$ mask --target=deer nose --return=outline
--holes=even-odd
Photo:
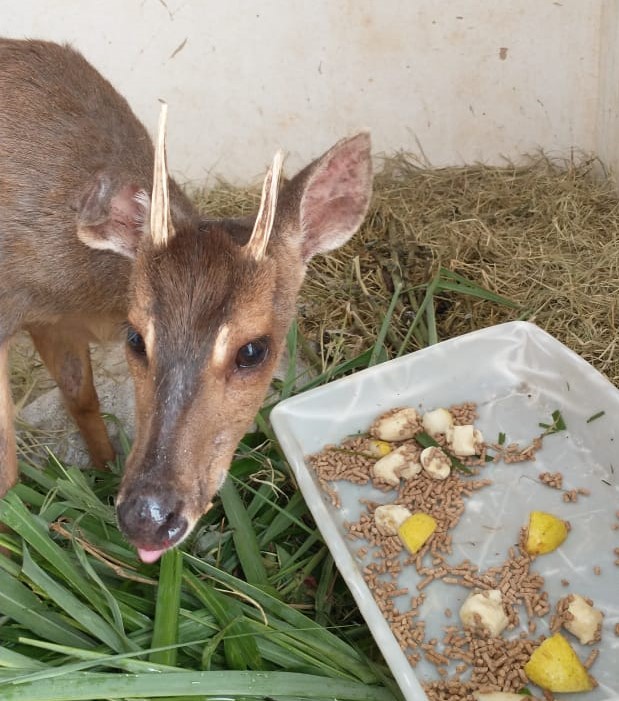
[[[183,513],[184,502],[177,499],[173,492],[167,494],[141,493],[134,496],[128,495],[117,507],[117,514],[119,525],[125,535],[139,550],[152,551],[163,551],[171,547],[181,540],[188,528],[188,522]]]

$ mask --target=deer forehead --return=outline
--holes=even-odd
[[[269,337],[276,341],[282,337],[289,321],[288,316],[281,314],[274,280],[261,280],[259,285],[251,285],[246,289],[231,289],[222,294],[196,294],[195,290],[183,290],[181,282],[176,294],[152,299],[150,304],[138,303],[129,311],[129,322],[143,337],[147,355],[151,362],[167,365],[181,361],[183,357],[191,358],[203,365],[223,368],[234,359],[235,355],[242,346],[258,338]]]

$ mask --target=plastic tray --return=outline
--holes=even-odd
[[[619,391],[588,363],[535,325],[524,322],[511,322],[464,335],[383,364],[281,402],[271,414],[274,430],[292,467],[301,490],[340,571],[352,593],[407,701],[426,699],[420,683],[436,677],[434,668],[423,662],[415,669],[410,666],[360,574],[365,562],[355,554],[362,542],[346,540],[343,522],[357,520],[361,512],[360,496],[388,503],[390,494],[345,482],[335,483],[343,503],[340,509],[334,508],[305,461],[306,456],[355,432],[364,431],[377,415],[392,407],[410,405],[426,410],[467,401],[478,402],[479,419],[475,422],[489,442],[505,432],[508,442],[527,444],[540,433],[539,422],[550,423],[553,410],[560,409],[568,430],[548,436],[535,461],[516,465],[490,464],[482,473],[494,483],[467,499],[465,514],[454,532],[453,562],[468,558],[484,569],[505,560],[508,547],[514,543],[531,510],[546,510],[570,521],[573,531],[556,552],[537,558],[533,568],[544,576],[552,605],[569,592],[590,596],[605,615],[600,655],[591,670],[600,686],[587,694],[564,694],[561,699],[586,701],[619,700],[619,639],[613,631],[619,620],[619,567],[615,566],[613,549],[619,546],[619,531],[613,529],[619,504],[616,474],[619,470]],[[441,626],[456,621],[443,616],[446,606],[457,612],[469,590],[436,582],[425,590],[427,597],[422,609],[428,637],[441,637]],[[563,472],[564,488],[587,487],[592,493],[574,503],[563,503],[561,492],[541,485],[535,478],[542,471]],[[399,579],[414,595],[419,577],[412,567],[407,567]],[[591,650],[566,633],[582,660]],[[537,634],[548,632],[544,625],[538,625]],[[570,587],[563,587],[560,579],[569,579]],[[594,575],[593,567],[601,567],[601,575]],[[603,411],[603,416],[587,421]]]

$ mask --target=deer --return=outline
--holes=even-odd
[[[367,130],[342,139],[289,180],[281,181],[282,159],[278,152],[267,172],[256,216],[215,220],[201,215],[182,188],[168,175],[165,136],[167,107],[163,106],[155,145],[125,99],[74,47],[44,41],[0,39],[0,497],[18,481],[14,412],[9,381],[9,343],[18,332],[26,331],[57,385],[89,451],[93,466],[102,470],[116,457],[101,414],[90,362],[90,344],[124,337],[127,362],[136,397],[136,429],[115,502],[118,527],[144,563],[151,563],[184,540],[211,505],[225,479],[238,444],[263,403],[295,313],[297,296],[311,258],[342,246],[355,234],[366,216],[372,193],[371,139]]]

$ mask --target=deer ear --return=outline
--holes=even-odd
[[[299,215],[302,235],[302,256],[305,263],[316,254],[332,250],[344,244],[356,232],[368,211],[372,190],[371,140],[368,132],[361,132],[354,136],[340,141],[299,175],[304,178],[305,184],[302,190]]]
[[[150,200],[146,192],[135,185],[117,185],[112,177],[104,173],[98,175],[77,204],[77,237],[89,247],[102,251],[112,251],[128,258],[135,258],[138,246],[146,225],[150,204]]]
[[[135,185],[123,185],[118,187],[108,174],[100,174],[83,196],[77,206],[77,234],[79,239],[88,246],[94,249],[111,251],[129,258],[135,258],[140,240],[145,228],[150,206],[150,200],[146,192]]]

